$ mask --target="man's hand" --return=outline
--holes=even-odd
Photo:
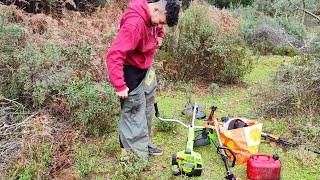
[[[129,88],[127,87],[126,89],[118,92],[116,92],[116,96],[120,97],[120,98],[124,99],[128,98],[128,94]]]
[[[161,47],[162,46],[163,38],[159,37],[157,38],[158,46],[159,47]]]

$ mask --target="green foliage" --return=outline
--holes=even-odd
[[[257,27],[262,24],[266,24],[274,27],[275,26],[279,26],[279,22],[274,18],[267,16],[265,16],[257,11],[254,7],[244,7],[246,8],[241,8],[233,9],[232,12],[235,16],[243,18],[245,21],[245,23],[238,26],[239,32],[239,36],[245,40],[249,45],[254,44],[254,33]]]
[[[104,34],[102,38],[103,38],[102,42],[107,44],[108,43],[112,42],[116,35],[118,27],[117,29],[117,27],[113,27],[105,34]]]
[[[317,37],[320,38],[320,28],[319,28],[316,33]]]
[[[68,103],[68,107],[72,112],[72,117],[73,121],[79,124],[84,128],[88,130],[88,125],[92,124],[96,127],[99,127],[100,132],[109,132],[113,131],[116,124],[116,120],[114,116],[117,109],[116,107],[117,99],[114,93],[112,86],[106,83],[100,83],[92,82],[87,76],[82,79],[75,78],[71,83],[66,92]],[[89,133],[93,131],[88,131]]]
[[[208,8],[204,5],[196,5],[189,8],[182,16],[176,29],[171,30],[166,34],[172,34],[165,37],[163,50],[158,53],[161,55],[160,59],[166,61],[166,65],[165,69],[168,75],[168,78],[178,76],[179,80],[187,81],[194,80],[201,77],[200,81],[218,81],[226,83],[235,83],[241,80],[245,73],[249,72],[251,67],[251,59],[249,50],[242,42],[239,38],[226,35],[224,36],[219,34],[219,30],[208,16]]]
[[[155,126],[158,131],[163,132],[171,132],[178,126],[173,122],[167,122],[158,120],[156,121],[155,122]]]
[[[284,47],[274,48],[272,52],[273,52],[273,54],[277,55],[286,56],[293,57],[299,54],[297,50],[294,48],[290,46],[282,46]]]
[[[317,114],[320,107],[320,95],[319,97],[320,88],[319,90],[320,84],[320,62],[317,58],[309,56],[305,56],[301,57],[297,57],[295,63],[285,65],[279,68],[274,82],[274,86],[270,88],[267,92],[263,93],[262,100],[256,101],[261,103],[259,106],[259,112],[269,115],[279,115],[277,116],[296,115],[302,113],[306,111],[313,112]]]
[[[293,57],[299,54],[299,52],[294,48],[290,46],[286,46],[278,47],[273,46],[271,43],[265,42],[260,42],[262,43],[257,43],[256,46],[257,51],[264,55],[270,54],[277,55]]]
[[[118,179],[122,180],[131,179],[137,180],[142,178],[141,176],[144,169],[145,167],[146,169],[146,165],[141,158],[138,158],[138,157],[131,154],[130,158],[132,159],[132,162],[129,163],[125,166],[121,166],[120,169],[116,173],[111,179],[118,180]]]
[[[212,5],[214,5],[220,8],[228,8],[232,6],[234,7],[237,6],[248,6],[253,5],[251,4],[255,1],[253,0],[207,0],[208,3]]]
[[[13,18],[12,13],[8,12],[4,12],[0,13],[0,41],[1,45],[0,54],[1,59],[10,59],[13,55],[13,53],[17,47],[18,43],[23,40],[23,34],[21,26],[23,25],[19,24],[9,24],[9,22],[11,22]]]
[[[311,52],[310,53],[316,56],[320,57],[320,30],[318,30],[317,34],[316,32],[317,37],[314,37],[316,38],[312,41],[314,42],[311,42],[311,46],[310,48]]]
[[[268,16],[260,12],[254,7],[247,7],[243,8],[238,8],[231,10],[235,16],[239,16],[245,20],[245,23],[238,26],[239,32],[239,36],[245,40],[248,45],[252,47],[252,49],[256,50],[263,54],[267,54],[270,53],[278,55],[283,55],[294,56],[298,54],[297,49],[288,45],[281,47],[277,47],[273,44],[266,42],[269,40],[260,40],[261,42],[257,42],[258,40],[254,36],[257,31],[262,25],[265,27],[270,27],[269,31],[278,31],[272,36],[280,36],[278,37],[269,37],[271,42],[273,39],[271,38],[276,38],[284,42],[285,42],[286,35],[280,33],[281,31],[291,37],[291,39],[296,39],[295,43],[299,41],[301,42],[307,39],[309,33],[308,28],[300,23],[295,19],[291,17],[274,17]]]
[[[316,124],[320,123],[319,119],[320,97],[320,63],[319,59],[311,56],[296,56],[293,62],[282,65],[278,70],[272,84],[259,89],[254,101],[254,107],[257,107],[257,113],[266,117],[277,117],[277,118],[268,129],[278,133],[285,134],[293,141],[309,146],[310,149],[319,149],[319,129]],[[277,126],[273,127],[276,122]]]
[[[89,143],[79,143],[74,147],[75,151],[75,159],[74,165],[76,174],[81,178],[87,179],[89,175],[92,179],[92,174],[107,174],[114,173],[114,171],[118,171],[120,168],[118,163],[113,162],[116,160],[108,156],[108,155],[112,154],[113,157],[120,149],[118,141],[118,133],[114,133],[109,136],[103,136],[100,140]]]
[[[303,8],[306,9],[311,12],[315,12],[320,6],[320,4],[318,0],[307,0],[309,1],[301,0],[289,0],[291,1],[285,0],[255,0],[254,5],[255,6],[257,7],[259,11],[261,11],[267,15],[269,15],[275,17],[294,17],[299,19],[303,16],[303,12],[301,11],[297,11],[297,7]],[[303,2],[305,2],[305,7],[303,7]]]
[[[104,7],[108,4],[110,0],[91,0],[90,3],[91,3],[96,7]]]
[[[218,89],[219,87],[219,85],[215,83],[211,83],[209,86],[209,88],[211,92],[212,97],[215,97]]]
[[[76,172],[80,177],[84,177],[88,176],[91,170],[90,159],[89,159],[90,157],[88,153],[88,152],[81,148],[77,150],[77,154],[75,158],[75,166]]]
[[[36,149],[32,149],[31,157],[31,161],[26,164],[22,164],[18,162],[15,164],[13,166],[7,176],[11,179],[27,180],[32,179],[37,179],[45,177],[47,174],[47,170],[49,167],[52,157],[52,148],[49,144],[45,143],[41,144],[39,145],[41,146],[33,147]]]
[[[111,136],[106,137],[108,141],[107,145],[105,147],[104,151],[107,153],[112,153],[117,152],[117,149],[118,151],[120,146],[119,141],[119,134],[117,133],[115,133]]]
[[[28,37],[23,33],[24,25],[14,23],[9,13],[0,13],[0,42],[1,46],[0,53],[0,93],[10,99],[16,99],[20,102],[36,109],[44,107],[49,107],[52,113],[56,113],[66,118],[72,118],[76,123],[81,124],[86,128],[88,134],[100,134],[102,131],[107,133],[113,131],[116,123],[114,118],[116,99],[113,93],[113,89],[108,83],[99,83],[101,74],[98,73],[96,67],[93,67],[92,62],[96,47],[92,45],[83,39],[67,47],[60,45],[58,42],[50,41],[39,43]]]
[[[269,54],[267,53],[272,53],[274,50],[274,45],[273,47],[270,43],[266,42],[260,42],[262,43],[258,43],[256,46],[257,51],[264,55]]]
[[[0,34],[1,51],[0,65],[1,69],[0,81],[1,83],[0,90],[6,97],[14,99],[18,98],[27,102],[31,105],[39,107],[44,104],[47,99],[63,90],[72,71],[72,69],[65,64],[63,51],[62,47],[52,42],[43,43],[39,45],[32,41],[26,41],[25,36],[22,32],[22,25],[9,23],[3,16],[1,20],[3,24],[0,31],[1,35]]]
[[[291,18],[278,18],[279,24],[284,28],[287,33],[293,35],[299,39],[299,40],[303,40],[307,38],[308,34],[308,30],[306,26],[301,24],[302,23],[297,22],[295,19]]]

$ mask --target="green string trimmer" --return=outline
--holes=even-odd
[[[225,179],[232,180],[236,180],[236,178],[231,169],[231,168],[235,166],[236,158],[235,153],[229,148],[224,146],[221,140],[220,135],[220,130],[218,122],[215,113],[217,109],[216,105],[211,107],[211,112],[209,116],[208,121],[203,125],[208,129],[204,129],[203,132],[202,136],[206,136],[204,133],[207,133],[207,139],[216,147],[218,153],[223,161],[226,170],[226,174]],[[228,161],[229,161],[228,157],[226,154],[227,151],[232,157],[232,161],[231,166]],[[203,141],[199,141],[201,142],[197,142],[200,147],[202,142],[206,144],[201,145],[206,145],[207,144]],[[218,143],[216,143],[216,140],[218,140]]]
[[[172,155],[172,173],[175,175],[179,175],[183,174],[189,176],[201,176],[202,172],[202,159],[200,154],[194,151],[193,150],[195,133],[195,129],[202,129],[205,127],[199,126],[195,126],[196,112],[197,114],[198,108],[197,104],[195,104],[193,110],[192,123],[189,125],[187,125],[181,121],[176,119],[168,119],[160,117],[160,114],[156,102],[155,104],[155,116],[159,119],[163,121],[176,122],[180,124],[189,129],[188,133],[188,137],[187,146],[184,150],[178,152]]]

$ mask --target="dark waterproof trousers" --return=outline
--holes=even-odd
[[[154,110],[155,94],[157,83],[155,73],[153,69],[149,69],[145,77],[137,87],[128,94],[128,98],[123,100],[122,105],[119,126],[120,141],[121,141],[123,147],[128,151],[132,151],[137,155],[141,157],[146,161],[148,161],[148,146],[152,146],[151,139],[151,127],[153,114]]]

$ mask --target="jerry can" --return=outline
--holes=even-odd
[[[247,175],[248,179],[253,180],[279,180],[280,178],[281,167],[281,163],[278,155],[276,154],[270,155],[272,154],[267,154],[257,153],[259,154],[255,154],[251,155],[247,163]]]

